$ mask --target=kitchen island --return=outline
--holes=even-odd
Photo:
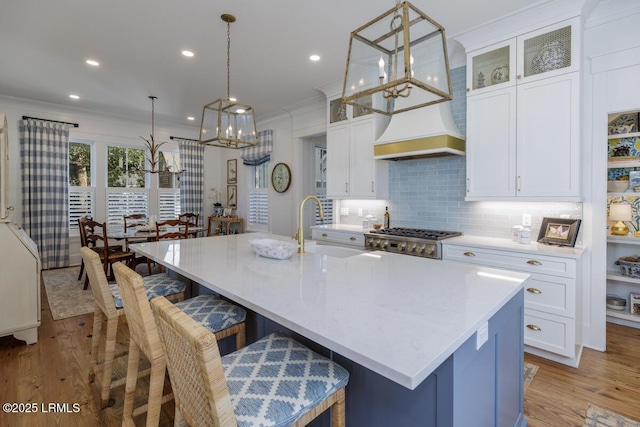
[[[347,426],[526,426],[522,405],[523,339],[523,284],[529,275],[459,263],[425,259],[383,252],[363,252],[349,257],[337,257],[311,252],[295,254],[288,260],[267,259],[255,254],[249,243],[253,239],[266,237],[292,241],[289,237],[254,233],[227,236],[147,243],[132,245],[133,250],[162,264],[174,272],[249,309],[265,319],[256,338],[282,327],[316,344],[321,350],[349,370],[351,375],[347,391]]]

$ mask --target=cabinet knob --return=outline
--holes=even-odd
[[[470,88],[466,88],[466,91],[469,92],[470,92]]]
[[[522,75],[518,74],[520,75],[517,75],[517,79],[520,80],[522,79]]]
[[[529,324],[525,326],[531,330],[536,331],[541,331],[542,329],[538,326],[533,324]]]
[[[475,253],[471,252],[464,252],[464,256],[473,257],[475,256]]]
[[[326,233],[322,233],[322,237],[326,237],[329,235]]]
[[[527,264],[538,266],[543,264],[542,263],[536,260],[531,260],[527,261]]]
[[[356,237],[352,237],[354,236],[350,237],[350,240],[353,241],[357,240]]]
[[[541,294],[542,292],[542,291],[536,288],[530,288],[532,287],[528,288],[527,287],[527,291],[534,294]]]

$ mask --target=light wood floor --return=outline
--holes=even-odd
[[[35,403],[40,411],[35,414],[7,414],[0,411],[0,427],[95,426],[121,426],[123,387],[113,390],[114,405],[103,410],[99,409],[99,395],[96,386],[87,382],[93,316],[89,314],[53,322],[46,298],[46,292],[42,289],[42,323],[37,344],[25,345],[11,337],[0,338],[0,402]],[[640,330],[607,324],[607,352],[603,353],[585,348],[579,370],[525,354],[525,361],[538,365],[539,369],[525,395],[525,414],[531,427],[582,426],[588,402],[640,421]],[[40,405],[51,403],[79,403],[79,413],[42,413]],[[167,404],[161,421],[163,426],[171,426],[172,404]],[[144,425],[144,418],[139,418],[137,425]],[[126,333],[126,325],[122,325],[120,330]],[[124,339],[119,338],[120,344],[125,345]]]

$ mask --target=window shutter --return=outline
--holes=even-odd
[[[267,228],[269,223],[269,197],[267,192],[249,192],[249,226],[252,226],[260,228]]]
[[[148,192],[114,191],[110,191],[107,195],[107,199],[108,217],[107,221],[109,225],[118,225],[123,224],[123,215],[140,214],[148,215]]]
[[[158,210],[159,214],[159,220],[162,221],[173,219],[177,219],[181,212],[180,193],[176,191],[177,192],[159,192],[159,206]]]
[[[78,219],[84,216],[94,217],[94,207],[95,191],[93,188],[73,187],[69,187],[69,202],[68,206],[69,212],[68,216],[69,218],[69,230],[78,230]]]

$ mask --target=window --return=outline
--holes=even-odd
[[[315,220],[316,224],[329,224],[333,223],[333,200],[326,197],[326,147],[321,146],[317,146],[314,148],[315,160],[315,177],[314,181],[315,185],[315,193],[321,202],[324,213],[324,222],[320,220],[319,214],[319,210],[316,206],[315,213]]]
[[[161,151],[159,158],[159,170],[164,172],[158,173],[159,179],[159,188],[166,189],[179,189],[180,185],[179,174],[172,172],[177,172],[181,170],[179,156],[179,152]]]
[[[269,178],[268,174],[269,166],[269,160],[259,165],[253,166],[254,188],[268,188]]]
[[[93,143],[85,141],[73,140],[69,142],[69,192],[68,211],[69,229],[72,231],[78,231],[78,219],[84,216],[95,217],[95,195],[94,178],[92,174],[92,161]]]
[[[159,201],[159,205],[158,212],[159,212],[158,219],[161,221],[172,219],[176,219],[181,212],[180,196],[179,192],[168,192],[160,191],[158,197]]]
[[[146,187],[146,174],[143,170],[145,166],[146,149],[109,145],[107,149],[107,222],[110,226],[123,224],[123,215],[140,214],[149,215],[149,191]]]
[[[144,170],[146,153],[145,149],[135,148],[120,146],[107,146],[107,187],[114,188],[145,188],[146,184],[146,178]]]
[[[269,198],[267,192],[249,192],[249,201],[248,220],[249,228],[253,230],[259,229],[262,230],[268,230],[269,220]]]

